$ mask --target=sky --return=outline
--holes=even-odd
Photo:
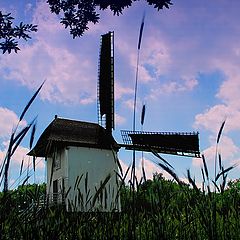
[[[229,174],[229,180],[239,178],[240,158],[240,98],[239,94],[240,86],[240,31],[239,16],[240,2],[236,0],[201,1],[181,0],[172,0],[173,5],[169,8],[158,11],[142,0],[136,2],[119,16],[114,16],[110,10],[100,11],[100,21],[97,25],[90,24],[89,29],[82,37],[74,39],[70,36],[69,31],[62,26],[58,17],[50,12],[49,7],[44,0],[0,0],[0,9],[4,12],[12,12],[16,25],[22,21],[38,25],[38,32],[32,34],[32,40],[20,43],[21,52],[16,53],[0,55],[0,162],[3,159],[12,129],[17,125],[20,114],[31,97],[44,80],[46,81],[38,97],[33,104],[19,127],[23,127],[37,116],[37,129],[34,143],[55,116],[84,121],[97,122],[97,88],[100,41],[101,35],[114,30],[115,78],[115,129],[113,134],[117,142],[122,142],[120,130],[132,130],[134,88],[136,69],[138,36],[143,14],[146,13],[139,63],[136,122],[136,129],[141,130],[140,117],[142,105],[146,103],[146,114],[143,129],[147,131],[199,132],[201,154],[205,156],[211,177],[214,177],[214,163],[216,155],[216,139],[222,123],[226,120],[217,151],[221,154],[224,167],[236,166]],[[20,166],[23,158],[25,174],[32,174],[31,182],[39,183],[46,180],[45,159],[38,159],[35,174],[31,168],[32,159],[25,154],[29,151],[29,139],[25,139],[13,157],[10,170],[10,185],[13,189],[24,179],[24,175],[19,179]],[[201,175],[202,159],[172,156],[161,154],[171,164],[180,178],[185,181],[188,168],[199,184],[202,180]],[[157,166],[158,160],[152,154],[144,153],[145,170],[150,179],[153,172],[162,172],[164,176],[170,177]],[[121,148],[118,156],[125,170],[131,162],[132,153]],[[141,153],[137,153],[137,174],[141,176]]]

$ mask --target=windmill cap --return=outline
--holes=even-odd
[[[120,148],[112,136],[112,135],[107,132],[104,128],[99,125],[95,123],[86,122],[74,120],[59,118],[55,118],[48,126],[43,132],[36,144],[34,148],[27,154],[31,156],[41,157],[45,157],[49,155],[52,151],[52,145],[71,146],[90,147],[102,149],[112,149],[117,150]]]

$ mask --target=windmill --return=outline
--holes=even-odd
[[[59,118],[56,114],[55,118],[43,132],[34,147],[28,154],[37,157],[45,157],[47,164],[47,183],[48,201],[55,203],[64,203],[69,210],[74,209],[78,211],[86,211],[94,209],[97,205],[98,210],[109,211],[113,209],[121,209],[119,196],[118,169],[119,163],[117,157],[118,152],[121,147],[128,150],[164,153],[184,156],[199,157],[199,146],[198,133],[154,132],[133,131],[123,130],[121,132],[124,143],[117,143],[111,134],[114,127],[114,33],[110,32],[102,35],[99,62],[98,87],[98,124],[76,120]],[[81,192],[80,196],[77,190]]]
[[[191,157],[200,157],[198,132],[154,132],[138,131],[134,130],[121,130],[121,132],[123,143],[118,143],[120,147],[122,147],[128,150],[144,151],[148,152],[155,151],[159,153]],[[114,32],[109,32],[109,33],[102,35],[100,52],[98,90],[98,118],[99,124],[105,128],[107,132],[111,133],[114,128]]]

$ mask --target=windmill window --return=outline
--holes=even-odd
[[[56,203],[57,203],[58,195],[58,180],[54,180],[53,183],[53,202]]]
[[[54,155],[53,158],[53,162],[54,160],[53,165],[55,171],[61,168],[61,163],[62,151],[61,150],[57,150]]]

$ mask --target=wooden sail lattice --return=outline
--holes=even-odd
[[[101,42],[99,62],[98,70],[99,68],[98,79],[99,77],[97,90],[98,96],[98,121],[101,126],[105,127],[108,132],[111,132],[112,129],[114,129],[114,35],[113,31],[108,33],[101,36]]]
[[[153,150],[160,153],[170,154],[183,156],[196,157],[200,157],[199,146],[199,139],[198,137],[199,133],[193,132],[187,133],[189,132],[151,132],[135,131],[121,130],[121,133],[124,144],[120,146],[124,147],[129,150],[134,150],[151,152]]]

